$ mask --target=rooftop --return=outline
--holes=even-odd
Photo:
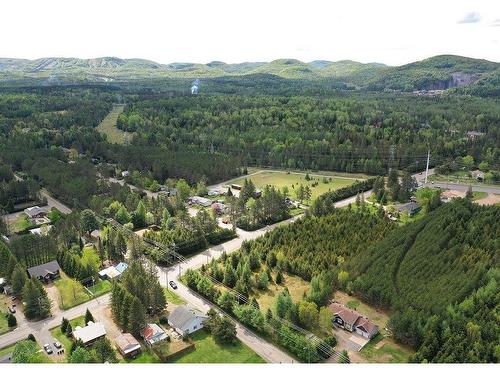
[[[44,277],[48,275],[49,274],[53,274],[59,271],[60,267],[57,261],[53,259],[53,261],[47,263],[32,267],[27,270],[31,278],[32,277]]]
[[[84,344],[106,335],[106,331],[103,324],[99,322],[93,323],[95,322],[90,321],[86,327],[81,327],[77,326],[73,332],[73,336],[78,340],[79,338]]]

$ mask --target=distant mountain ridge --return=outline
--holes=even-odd
[[[89,59],[67,58],[44,58],[33,60],[9,58],[0,58],[0,80],[31,78],[55,78],[65,80],[88,81],[104,81],[158,78],[208,78],[257,74],[272,75],[286,79],[333,80],[357,87],[379,90],[420,90],[445,89],[455,87],[472,85],[485,79],[489,82],[496,82],[500,73],[500,63],[452,55],[440,55],[420,61],[395,67],[377,63],[364,63],[348,60],[335,61],[317,60],[308,63],[293,59],[280,59],[269,62],[246,62],[229,64],[221,61],[213,61],[207,64],[174,62],[169,64],[162,64],[143,59],[123,59],[115,57],[105,57]]]

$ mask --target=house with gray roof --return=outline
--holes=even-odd
[[[35,278],[41,281],[48,282],[57,278],[60,276],[60,267],[57,261],[53,259],[53,261],[36,266],[27,269],[28,275],[29,273],[30,278]]]
[[[179,306],[173,311],[172,311],[168,317],[168,324],[177,332],[181,335],[185,336],[198,330],[203,328],[205,321],[209,318],[204,314],[197,310],[184,306]]]

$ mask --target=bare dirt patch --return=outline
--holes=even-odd
[[[496,194],[490,193],[486,198],[480,199],[476,201],[475,202],[481,205],[491,205],[500,204],[500,195]]]

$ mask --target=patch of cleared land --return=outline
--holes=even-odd
[[[11,302],[9,297],[1,293],[0,298],[0,334],[7,333],[10,329],[8,326],[7,316],[8,312],[8,307],[10,303]]]
[[[332,175],[322,175],[310,173],[310,180],[306,180],[306,173],[297,172],[275,171],[267,171],[263,170],[253,175],[239,178],[230,183],[243,185],[245,178],[250,179],[255,184],[256,188],[263,189],[266,185],[270,185],[280,189],[286,186],[289,190],[289,195],[293,198],[297,198],[295,193],[301,184],[305,187],[309,186],[311,190],[311,201],[326,192],[336,190],[343,187],[348,186],[354,183],[355,178],[343,177]]]
[[[367,343],[359,353],[359,362],[388,363],[402,363],[407,362],[408,358],[414,351],[402,345],[397,343],[390,337],[386,329],[389,319],[389,315],[385,311],[371,307],[354,296],[350,296],[345,293],[336,291],[334,298],[336,301],[341,303],[365,316],[379,326],[379,334]],[[358,352],[353,358],[358,357]]]
[[[175,363],[265,363],[265,361],[248,347],[239,341],[234,345],[220,345],[215,342],[213,337],[209,333],[204,330],[201,330],[196,332],[191,336],[195,344],[195,350],[173,361]]]
[[[102,121],[97,127],[97,131],[107,136],[108,142],[118,144],[125,144],[125,138],[129,137],[129,133],[121,130],[116,127],[118,116],[123,112],[125,105],[121,104],[115,104],[110,112]]]
[[[59,294],[58,304],[61,309],[67,309],[83,303],[89,301],[92,297],[89,293],[79,281],[69,278],[63,273],[61,273],[61,278],[55,281],[55,286],[57,287]],[[95,297],[106,293],[110,291],[112,287],[111,283],[108,281],[104,281],[98,280],[95,285],[90,288]]]
[[[309,283],[295,276],[283,274],[283,280],[282,284],[269,283],[268,289],[265,291],[260,291],[254,295],[260,307],[261,311],[266,312],[269,307],[275,313],[275,303],[277,296],[287,287],[294,302],[300,301],[309,289]],[[273,273],[272,276],[274,281],[277,274]]]

